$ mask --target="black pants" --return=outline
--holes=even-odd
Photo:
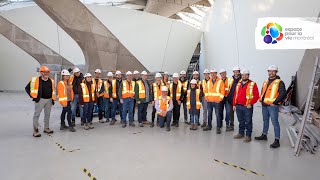
[[[177,100],[173,100],[173,124],[178,124],[180,117],[180,105],[179,105]]]
[[[152,122],[154,125],[154,121],[156,116],[156,110],[154,106],[153,105],[152,118]],[[159,123],[159,119],[157,116],[157,125]]]
[[[61,115],[60,119],[61,117],[61,125],[65,125],[65,117],[67,113],[67,117],[68,125],[71,127],[72,126],[71,119],[72,112],[71,107],[70,101],[68,101],[67,106],[68,107],[63,107]]]
[[[138,122],[141,123],[142,123],[142,122],[147,120],[147,113],[148,103],[141,103],[139,104],[138,105]]]
[[[98,114],[99,120],[103,119],[103,97],[98,97],[97,101],[99,102],[97,102],[98,106]]]

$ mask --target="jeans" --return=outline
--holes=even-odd
[[[266,135],[267,135],[269,127],[269,120],[271,117],[271,121],[274,127],[275,140],[276,139],[280,140],[280,127],[278,119],[279,113],[279,107],[278,105],[270,106],[264,106],[263,104],[262,108],[263,120],[263,134]]]
[[[116,111],[118,104],[120,107],[120,115],[121,119],[123,119],[122,116],[122,104],[120,103],[120,99],[116,98],[113,98],[111,113],[111,116],[112,120],[115,120]]]
[[[170,127],[171,120],[172,116],[172,112],[170,111],[168,111],[166,116],[165,117],[158,115],[159,123],[160,128],[163,128],[165,123],[166,123],[166,126],[169,127]]]
[[[138,105],[138,122],[141,123],[142,123],[142,122],[147,120],[147,113],[148,103],[141,103],[139,104]]]
[[[238,118],[239,124],[239,134],[244,135],[250,137],[251,137],[253,125],[252,124],[253,106],[249,109],[245,106],[241,105],[236,105],[236,113]]]
[[[191,124],[198,124],[199,120],[199,116],[195,114],[191,114]]]
[[[224,118],[224,106],[226,110],[226,116],[225,120],[226,122],[226,126],[230,126],[230,112],[231,108],[229,102],[228,102],[226,97],[224,97],[224,99],[220,102],[221,104],[220,108],[221,108],[219,112],[220,112],[220,116],[222,121]]]
[[[125,98],[123,99],[122,110],[122,114],[121,121],[122,123],[126,123],[127,115],[128,114],[129,119],[129,123],[133,123],[133,115],[134,99],[132,98]]]
[[[65,125],[65,117],[67,113],[67,119],[68,125],[71,127],[72,126],[71,121],[72,112],[71,107],[70,101],[68,101],[67,106],[68,107],[63,107],[62,112],[60,117],[61,121],[61,125]]]
[[[213,109],[215,109],[216,120],[217,124],[217,128],[221,128],[222,126],[222,119],[220,117],[220,112],[219,114],[220,107],[220,103],[212,102],[207,102],[208,118],[208,127],[211,128],[212,128],[212,123]]]
[[[83,108],[83,113],[84,119],[83,117],[84,123],[88,123],[92,121],[92,111],[94,104],[94,102],[85,102]]]
[[[203,114],[203,123],[207,123],[208,114],[207,107],[207,100],[206,102],[205,97],[203,97],[202,100]]]
[[[74,97],[74,99],[71,103],[72,115],[72,119],[75,119],[76,115],[76,110],[79,102],[79,98],[78,94],[75,94]],[[79,105],[80,112],[80,116],[82,120],[84,118],[83,113],[83,109],[81,105]]]
[[[42,97],[38,103],[35,102],[35,111],[33,117],[33,125],[34,129],[37,129],[39,126],[39,118],[42,111],[44,108],[44,128],[49,128],[49,123],[51,111],[52,103],[52,99],[44,99]]]
[[[111,116],[111,105],[110,98],[104,98],[105,109],[104,116],[107,120],[109,120]]]

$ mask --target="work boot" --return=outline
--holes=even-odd
[[[245,136],[244,140],[242,140],[246,143],[250,142],[251,141],[251,137],[249,136]]]
[[[255,137],[255,140],[266,140],[267,142],[267,135],[263,134],[261,136]]]
[[[69,127],[64,124],[63,123],[60,127],[60,130],[65,130],[69,128]]]
[[[116,121],[117,120],[112,119],[114,120],[111,120],[110,125],[114,125]]]
[[[200,126],[201,125],[199,121],[197,124],[197,126]]]
[[[38,129],[34,129],[33,133],[33,137],[41,137],[41,134],[40,134]]]
[[[90,129],[87,123],[84,124],[84,129],[87,130],[89,130]]]
[[[89,122],[88,126],[90,129],[94,129],[94,128]]]
[[[238,134],[233,137],[235,139],[241,139],[245,136],[241,134]]]
[[[43,132],[49,134],[51,134],[55,132],[49,128],[45,128]]]
[[[184,123],[188,125],[189,125],[191,124],[192,123],[187,120],[185,120]]]
[[[208,123],[204,122],[203,123],[201,126],[201,128],[203,128],[207,126],[207,124]]]
[[[176,122],[175,125],[175,127],[179,127],[179,122]]]
[[[168,127],[167,125],[166,130],[166,131],[170,131],[171,130],[169,125]]]
[[[144,123],[139,123],[139,127],[144,127],[143,124]]]
[[[203,128],[203,131],[211,131],[213,129],[211,127],[207,126]]]
[[[135,125],[132,121],[130,124],[129,122],[129,126],[134,127],[135,127]]]
[[[150,126],[152,129],[154,127],[154,123],[151,123]]]
[[[226,128],[226,132],[234,131],[234,128],[230,126],[227,126]]]
[[[278,139],[274,139],[276,140],[270,145],[270,148],[276,148],[280,147],[280,144]]]
[[[194,124],[193,129],[193,130],[197,130],[198,128],[198,124]]]
[[[106,123],[110,122],[110,119],[108,119],[110,118],[106,119],[105,123],[106,121]]]
[[[69,127],[69,131],[72,132],[76,132],[75,128],[73,127]]]
[[[87,124],[92,125],[92,121]]]
[[[151,124],[146,120],[146,121],[141,122],[146,125],[147,125]]]
[[[84,126],[85,124],[85,123],[81,121],[81,126]]]
[[[221,128],[217,128],[216,133],[217,134],[221,134]]]
[[[191,130],[193,130],[194,126],[194,124],[191,124],[190,129]]]
[[[177,123],[173,122],[171,123],[171,127],[175,126],[175,124]]]
[[[122,123],[122,128],[125,128],[126,127],[126,123]]]
[[[98,121],[101,123],[104,123],[103,119],[102,119]]]

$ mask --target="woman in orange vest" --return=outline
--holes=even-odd
[[[62,112],[60,117],[61,121],[60,131],[61,130],[69,129],[70,132],[74,132],[77,130],[75,130],[71,121],[72,112],[71,107],[71,101],[73,100],[74,96],[73,92],[72,87],[69,81],[70,75],[69,71],[65,69],[61,72],[62,79],[58,84],[57,89],[58,87],[58,92],[59,102],[62,106],[63,107]],[[65,125],[65,117],[67,113],[67,119],[69,127]]]
[[[201,97],[202,97],[200,89],[196,87],[197,85],[197,80],[193,79],[190,82],[190,90],[187,91],[187,99],[186,103],[191,117],[191,123],[190,130],[197,130],[198,126],[200,113],[201,103]]]

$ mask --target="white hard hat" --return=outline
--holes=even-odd
[[[96,73],[101,73],[101,70],[100,69],[96,69],[95,72]]]
[[[162,86],[161,91],[168,91],[168,88],[166,86]]]
[[[135,70],[133,73],[134,75],[139,74],[139,71]]]
[[[132,75],[132,72],[131,71],[127,71],[126,74],[127,75]]]
[[[226,70],[222,68],[223,69],[220,69],[219,73],[226,72]]]
[[[278,71],[278,67],[274,65],[272,65],[268,67],[268,70],[273,70]]]
[[[80,71],[80,69],[76,67],[76,68],[73,69],[73,73],[81,72]]]
[[[233,68],[233,71],[240,71],[240,67],[236,66]]]
[[[86,73],[84,77],[91,77],[93,76],[89,73]]]
[[[112,78],[113,74],[112,72],[108,72],[107,76],[111,76]]]
[[[241,73],[242,74],[250,74],[250,71],[246,69],[243,69]]]
[[[180,75],[186,75],[186,71],[182,70],[180,73]]]
[[[156,73],[155,78],[162,78],[162,75],[160,73]]]
[[[164,72],[164,75],[168,75],[169,73],[168,72]]]
[[[146,71],[142,71],[141,74],[143,75],[147,75],[147,72]]]
[[[197,84],[197,80],[193,79],[189,82],[192,84]]]
[[[68,70],[64,69],[61,71],[61,75],[64,75],[69,76],[70,74],[70,72]]]
[[[179,76],[179,74],[177,73],[173,73],[173,76],[171,77],[178,78]]]
[[[205,69],[203,73],[206,74],[206,73],[210,73],[208,69]]]
[[[121,71],[116,71],[115,75],[116,74],[117,75],[121,75]]]
[[[195,74],[199,74],[199,72],[198,71],[194,71],[193,74],[194,75]]]
[[[218,71],[214,68],[213,67],[210,71],[212,74],[212,72],[216,72]]]

